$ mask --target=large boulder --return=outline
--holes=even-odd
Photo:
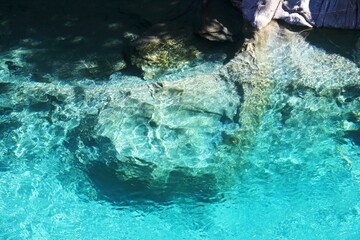
[[[233,5],[241,9],[246,19],[250,21],[252,25],[260,29],[267,25],[272,19],[280,19],[292,24],[313,27],[327,27],[349,29],[360,29],[360,2],[357,0],[344,0],[340,1],[336,0],[285,0],[263,0],[259,1],[249,0],[231,0]]]

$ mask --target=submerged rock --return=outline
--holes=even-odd
[[[1,71],[6,82],[0,84],[0,110],[4,118],[1,133],[0,147],[5,148],[12,144],[11,154],[22,164],[35,164],[49,158],[58,164],[62,171],[75,172],[73,180],[68,185],[87,182],[86,187],[96,189],[98,198],[90,191],[91,199],[105,199],[113,202],[137,199],[159,201],[170,201],[174,198],[180,197],[205,199],[213,197],[231,187],[234,179],[239,180],[249,171],[279,171],[285,174],[288,167],[300,170],[308,167],[300,161],[305,154],[310,164],[314,154],[327,162],[326,153],[307,152],[306,148],[316,140],[323,141],[346,137],[345,131],[352,135],[348,138],[358,142],[358,131],[352,123],[358,125],[358,118],[352,115],[358,114],[359,104],[359,68],[354,62],[335,54],[330,54],[309,44],[301,34],[280,27],[275,23],[271,23],[267,27],[255,33],[255,38],[248,41],[241,52],[221,69],[199,74],[192,69],[192,75],[185,77],[177,72],[170,81],[160,77],[156,81],[144,81],[134,76],[119,75],[106,82],[83,80],[65,83],[54,78],[49,81],[27,77],[12,76],[5,70]],[[165,31],[155,42],[152,51],[143,50],[144,57],[138,64],[154,63],[163,64],[158,54],[164,52],[169,55],[174,51],[181,51],[180,56],[187,56],[189,50],[182,45],[184,36],[180,32],[179,37],[170,35]],[[170,56],[164,66],[177,68],[174,64],[183,61]],[[134,42],[148,46],[143,40],[153,35],[148,33],[136,40],[137,35],[132,35]],[[157,65],[149,72],[161,75]],[[294,154],[298,159],[280,155]],[[256,157],[250,152],[256,148]],[[344,129],[344,117],[348,123]],[[13,119],[18,119],[19,123],[15,125]],[[260,156],[267,160],[259,160]]]
[[[89,99],[99,98],[99,90],[104,97],[108,96],[108,102],[99,105],[96,111],[85,113],[77,117],[76,127],[68,127],[66,140],[63,144],[75,157],[98,191],[99,197],[114,202],[122,202],[130,200],[150,200],[160,202],[167,202],[179,197],[194,198],[201,201],[208,201],[216,196],[219,191],[230,186],[234,177],[242,174],[241,168],[245,162],[238,158],[236,141],[232,140],[232,134],[239,126],[234,120],[241,102],[235,85],[228,83],[213,75],[199,75],[194,77],[154,83],[143,82],[129,87],[117,85],[117,87],[94,90],[90,88],[81,91],[84,96],[76,103],[87,109]],[[55,121],[59,122],[58,118],[53,117]]]
[[[92,57],[85,60],[81,60],[76,63],[74,71],[78,76],[85,77],[90,79],[94,79],[101,78],[105,79],[112,74],[119,71],[124,70],[127,66],[125,60],[123,59],[119,56],[113,57],[107,56],[107,58],[101,58],[94,56],[96,57]]]
[[[135,54],[131,56],[131,61],[133,65],[142,70],[144,79],[150,79],[163,73],[168,72],[173,72],[180,69],[194,61],[201,59],[202,55],[201,53],[193,43],[194,41],[194,37],[190,29],[185,28],[181,29],[177,29],[177,25],[173,25],[178,23],[162,23],[164,24],[159,24],[153,27],[141,37],[132,42],[132,44],[135,49]]]
[[[238,146],[243,149],[248,149],[252,147],[258,131],[263,122],[264,115],[274,103],[281,104],[279,108],[279,126],[284,126],[294,121],[299,104],[305,104],[309,115],[314,111],[324,111],[335,119],[342,110],[334,109],[337,101],[335,92],[344,98],[343,104],[348,108],[357,108],[358,104],[356,90],[360,84],[360,70],[354,62],[335,54],[328,54],[323,50],[314,47],[307,43],[300,33],[293,32],[285,28],[281,28],[277,23],[272,22],[265,28],[255,33],[255,38],[247,42],[244,46],[244,50],[221,69],[222,77],[241,86],[244,95],[239,114],[239,121],[241,128],[237,129]],[[315,119],[323,119],[321,115],[308,118],[309,123]],[[338,118],[337,126],[342,129],[342,122]],[[332,101],[327,105],[323,103],[327,101]],[[303,118],[303,115],[297,117]]]
[[[138,159],[156,166],[151,174],[156,178],[163,179],[172,171],[178,168],[183,168],[193,175],[206,172],[221,176],[224,167],[235,164],[235,160],[221,151],[222,139],[221,133],[225,131],[231,133],[238,125],[232,121],[237,111],[240,101],[234,86],[218,80],[213,75],[201,75],[173,82],[163,82],[158,84],[144,85],[128,90],[128,97],[123,99],[110,102],[109,107],[100,113],[97,129],[97,134],[110,139],[115,146],[119,159],[127,158]],[[227,118],[230,122],[222,122],[222,118]]]
[[[6,64],[9,71],[13,73],[16,72],[18,72],[22,67],[15,63],[16,62],[10,61],[6,61],[5,64]]]

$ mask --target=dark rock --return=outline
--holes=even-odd
[[[31,80],[35,82],[48,83],[52,82],[50,80],[50,79],[38,73],[34,73],[32,74],[31,75]]]
[[[8,107],[0,107],[0,115],[8,115],[14,110],[12,108]]]
[[[75,152],[77,148],[79,145],[79,141],[81,141],[81,144],[90,147],[96,146],[98,144],[96,139],[94,137],[94,128],[97,122],[98,117],[94,115],[88,115],[81,119],[81,120],[79,125],[73,129],[70,130],[67,134],[67,138],[64,144],[68,149]]]
[[[324,49],[327,53],[332,54],[336,54],[347,58],[351,60],[355,60],[359,65],[360,61],[360,51],[356,49],[357,42],[360,37],[360,31],[349,30],[339,29],[331,29],[327,28],[327,29],[321,28],[323,29],[314,29],[303,34],[306,38],[305,37],[306,41],[315,46]]]
[[[209,0],[202,6],[202,10],[200,15],[195,23],[196,32],[201,36],[211,41],[217,41],[221,42],[228,41],[233,42],[240,38],[242,34],[242,16],[235,8],[231,6],[227,0]]]
[[[55,106],[53,105],[49,102],[38,102],[33,104],[32,103],[29,107],[29,110],[35,112],[47,112],[51,111],[55,109]]]
[[[85,100],[86,96],[85,90],[81,87],[79,86],[75,86],[73,89],[75,97],[75,102],[80,102]]]
[[[4,82],[0,82],[0,94],[4,94],[10,91],[11,91],[11,90],[13,86],[13,84],[11,83]]]
[[[284,107],[280,110],[281,116],[280,122],[283,124],[285,124],[287,120],[291,117],[291,112],[293,109],[293,107],[287,103]]]
[[[359,146],[360,146],[360,129],[353,131],[349,131],[345,132],[345,133],[344,137],[349,139],[353,141],[353,143]]]
[[[18,65],[12,61],[6,61],[5,64],[6,64],[9,71],[13,73],[16,72],[18,72],[21,68],[22,67]]]
[[[30,111],[37,112],[53,112],[56,108],[58,106],[62,104],[63,104],[63,99],[62,101],[61,96],[55,96],[48,94],[43,95],[45,96],[41,96],[41,98],[36,98],[30,99],[28,108]]]
[[[221,42],[228,41],[232,42],[233,41],[233,34],[229,31],[227,27],[226,27],[216,19],[207,19],[204,21],[204,25],[198,32],[199,35],[211,41],[217,41]]]
[[[0,124],[0,137],[4,137],[6,135],[10,132],[20,127],[21,125],[21,123],[14,119],[12,119],[5,121],[1,121]]]

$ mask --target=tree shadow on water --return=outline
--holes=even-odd
[[[360,31],[358,30],[331,29],[313,29],[305,34],[306,41],[313,45],[322,49],[331,54],[337,54],[346,58],[352,60],[354,59],[353,55],[356,48],[357,41],[360,37]]]
[[[80,1],[49,1],[41,0],[27,1],[15,0],[0,3],[0,48],[2,52],[0,66],[4,69],[8,68],[5,63],[6,61],[21,69],[21,74],[36,74],[42,76],[48,74],[56,76],[62,79],[86,78],[95,79],[107,79],[113,72],[124,71],[130,68],[130,73],[132,67],[127,55],[131,46],[130,42],[141,35],[154,25],[175,21],[179,21],[179,29],[182,25],[192,27],[194,21],[201,8],[201,1],[183,0],[174,0],[170,1],[162,0],[153,1],[145,0],[117,0],[102,1],[98,0]],[[222,47],[215,45],[203,47],[209,43],[199,40],[198,44],[205,51],[214,47],[218,49]],[[171,29],[172,32],[163,33],[170,35],[176,34],[178,29]]]

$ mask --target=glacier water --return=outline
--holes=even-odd
[[[358,50],[354,48],[350,58],[329,52],[308,43],[302,33],[293,32],[273,24],[256,35],[246,50],[227,63],[204,61],[178,72],[147,81],[134,76],[117,73],[105,81],[96,81],[85,78],[66,80],[48,75],[46,81],[34,81],[29,74],[10,72],[4,67],[0,72],[0,239],[7,239],[360,239],[360,83]],[[18,49],[13,51],[13,56],[22,51]]]

